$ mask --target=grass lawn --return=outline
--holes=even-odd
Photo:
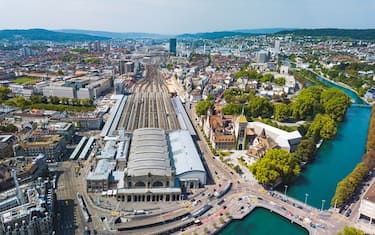
[[[22,78],[19,78],[15,80],[13,80],[13,82],[19,85],[26,84],[28,84],[35,85],[38,80],[37,78],[24,77],[20,77]]]

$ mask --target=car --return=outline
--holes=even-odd
[[[286,208],[282,206],[281,208],[282,210],[286,210]]]
[[[303,207],[299,205],[296,206],[296,207],[302,210],[303,210]]]
[[[324,230],[325,226],[324,224],[316,224],[316,226],[320,227],[318,228],[323,228]]]
[[[349,207],[349,205],[345,205],[344,208],[344,210],[347,210]]]
[[[257,197],[258,200],[263,200],[263,198],[261,197]]]

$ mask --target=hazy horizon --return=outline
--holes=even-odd
[[[267,0],[260,1],[250,0],[181,0],[177,1],[159,0],[110,0],[106,1],[94,0],[67,0],[63,2],[55,0],[44,1],[40,0],[19,0],[3,1],[1,6],[4,10],[0,16],[0,29],[21,29],[40,28],[54,30],[71,29],[118,32],[136,32],[174,35],[184,33],[227,31],[246,29],[284,28],[330,28],[363,29],[375,28],[375,22],[372,18],[375,1],[369,0],[348,0],[344,1],[334,0],[329,1],[319,0],[286,0],[278,2]]]

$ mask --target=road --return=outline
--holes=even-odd
[[[330,211],[320,211],[294,199],[285,197],[276,192],[271,194],[256,182],[244,180],[236,173],[212,154],[204,136],[201,132],[195,121],[194,105],[187,103],[186,108],[188,114],[198,134],[197,143],[204,159],[204,164],[212,181],[206,187],[207,190],[193,196],[194,200],[200,202],[193,206],[191,201],[182,202],[175,207],[176,211],[186,207],[186,212],[193,212],[207,204],[213,205],[213,209],[198,218],[204,223],[198,228],[202,233],[205,226],[211,228],[220,223],[218,219],[228,212],[234,218],[241,218],[258,206],[264,207],[274,211],[287,218],[307,228],[311,233],[322,234],[334,234],[342,229],[344,225],[350,225],[351,223],[348,219],[341,215]],[[58,185],[58,189],[59,209],[61,209],[61,218],[69,218],[61,221],[58,227],[58,234],[82,234],[86,226],[91,230],[96,230],[102,233],[116,233],[116,231],[110,231],[108,223],[110,211],[96,206],[89,197],[86,191],[85,180],[85,176],[88,172],[90,158],[83,164],[80,170],[82,176],[76,175],[74,168],[77,164],[77,161],[65,162],[59,165],[58,170],[63,173],[59,176]],[[180,226],[187,222],[191,222],[191,219],[183,221],[178,220],[148,228],[136,229],[131,232],[136,234],[160,232]],[[78,191],[84,197],[93,222],[86,223],[82,218],[81,212],[77,205],[77,200],[76,195]],[[158,215],[155,215],[155,222],[163,218],[165,221],[173,219],[175,215],[170,213],[171,207],[166,212],[163,207]],[[209,197],[209,194],[213,195],[215,191],[221,191],[229,182],[232,182],[232,187],[230,191],[221,198]],[[314,228],[307,223],[301,222],[300,218],[307,218],[312,221]],[[225,203],[218,205],[219,201],[224,199]],[[197,227],[193,226],[189,231],[197,230]]]

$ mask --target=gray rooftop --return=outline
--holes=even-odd
[[[185,173],[194,171],[205,172],[199,153],[198,153],[191,136],[189,130],[177,130],[169,133],[169,139],[170,149],[171,149],[177,176]]]
[[[165,132],[161,129],[157,128],[142,128],[134,131],[131,145],[129,158],[127,167],[128,171],[128,175],[133,176],[142,176],[150,174],[154,175],[165,176],[170,176],[172,171],[171,168]]]
[[[99,160],[95,169],[95,171],[89,173],[87,177],[87,180],[107,180],[109,177],[112,171],[115,167],[116,166],[116,162],[114,161],[110,161],[106,159],[103,159]]]

